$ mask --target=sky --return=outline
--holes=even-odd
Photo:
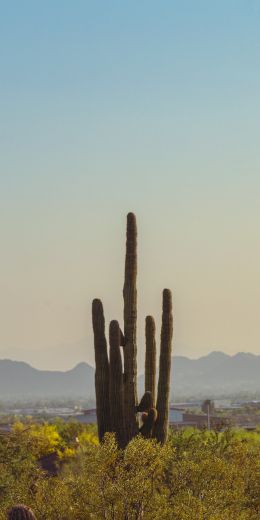
[[[260,255],[259,230],[260,208],[260,142],[260,5],[258,0],[185,0],[77,1],[59,0],[9,2],[0,0],[1,13],[0,24],[0,231],[1,243],[0,266],[0,356],[28,361],[38,368],[67,369],[82,360],[94,363],[91,317],[91,302],[94,297],[102,298],[107,325],[112,318],[122,322],[123,306],[122,298],[126,213],[136,212],[138,227],[138,357],[141,372],[144,356],[144,321],[147,314],[155,315],[159,342],[161,315],[161,294],[164,287],[172,288],[174,304],[174,352],[194,359],[216,349],[233,355],[240,351],[260,353]]]

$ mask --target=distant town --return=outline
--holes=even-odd
[[[256,430],[260,425],[260,400],[243,401],[235,400],[234,401],[221,399],[216,401],[208,400],[171,403],[169,411],[169,423],[171,428],[178,429],[186,427],[192,427],[200,429],[212,429],[220,431],[229,427],[234,427],[243,428],[247,430]],[[57,403],[57,406],[50,406],[38,403],[35,407],[30,406],[17,408],[14,404],[1,409],[0,414],[0,432],[10,431],[14,422],[19,419],[26,420],[32,419],[40,422],[45,421],[50,422],[59,418],[65,421],[75,421],[85,424],[96,424],[96,407],[84,408],[83,403],[78,405],[69,402],[67,406]]]

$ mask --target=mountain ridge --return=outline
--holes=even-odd
[[[214,351],[197,359],[191,359],[185,356],[173,356],[171,380],[172,395],[176,397],[181,396],[207,397],[228,396],[235,393],[249,393],[260,392],[260,355],[243,352],[231,355],[218,351]],[[95,392],[94,387],[94,368],[86,362],[80,362],[70,369],[65,371],[53,370],[43,370],[35,368],[23,361],[15,361],[3,358],[0,362],[0,400],[38,398],[70,398],[85,397],[89,399],[94,399]],[[138,380],[139,395],[143,391],[144,375],[139,375]]]

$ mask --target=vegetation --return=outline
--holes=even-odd
[[[0,520],[6,519],[7,511],[17,503],[24,503],[34,511],[36,518],[43,520],[148,520],[152,519],[173,520],[260,520],[260,432],[250,432],[230,430],[225,432],[201,431],[190,429],[170,433],[167,443],[163,446],[154,439],[145,439],[139,435],[132,440],[124,450],[119,449],[113,434],[106,434],[103,443],[99,444],[95,427],[82,425],[75,422],[64,423],[60,420],[52,424],[16,423],[11,433],[0,435]],[[41,469],[39,461],[41,457],[52,453],[57,453],[59,472],[54,478]]]
[[[168,417],[170,390],[170,377],[173,328],[172,305],[172,297],[170,289],[164,289],[163,293],[161,343],[157,399],[155,408],[156,354],[155,331],[155,323],[152,316],[146,317],[145,395],[139,406],[137,400],[137,363],[136,359],[137,351],[136,329],[137,315],[137,291],[136,287],[137,271],[137,231],[136,218],[133,213],[128,213],[127,220],[125,267],[125,275],[123,291],[124,303],[124,334],[121,330],[117,320],[111,321],[109,329],[109,343],[110,347],[108,359],[107,344],[105,333],[105,320],[102,302],[98,299],[94,299],[92,305],[92,317],[94,336],[95,357],[96,369],[95,374],[96,406],[99,438],[101,442],[107,432],[114,432],[119,446],[123,448],[138,434],[137,411],[142,412],[143,427],[139,430],[144,437],[153,437],[162,443],[166,443],[168,431]],[[123,347],[124,364],[122,363],[120,347]]]

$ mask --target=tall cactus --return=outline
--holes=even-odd
[[[136,287],[137,271],[137,232],[136,219],[134,213],[128,213],[127,220],[125,270],[125,276],[123,292],[124,302],[124,334],[120,328],[118,322],[114,320],[110,324],[109,334],[110,352],[110,359],[108,360],[105,332],[105,323],[102,304],[100,300],[94,299],[92,309],[96,366],[95,382],[96,386],[97,415],[99,436],[101,442],[106,431],[115,431],[119,446],[123,447],[139,432],[136,414],[141,412],[143,424],[140,429],[140,433],[146,437],[154,436],[161,444],[167,440],[170,383],[171,351],[173,328],[171,292],[166,288],[163,292],[163,306],[159,376],[156,408],[154,408],[155,400],[156,358],[155,325],[154,319],[148,315],[146,319],[146,347],[145,370],[145,393],[138,406],[137,403],[137,364],[136,360],[137,352],[136,330],[137,314],[137,291]],[[122,363],[120,347],[123,346],[124,362],[124,374],[122,370]]]
[[[137,312],[137,291],[136,287],[137,271],[137,234],[136,217],[132,212],[127,215],[126,255],[125,260],[125,278],[123,291],[124,303],[124,337],[125,341],[124,350],[124,395],[126,440],[128,441],[138,432],[135,414],[135,407],[137,403],[137,364],[136,360],[137,350],[136,332]]]
[[[165,443],[167,439],[168,429],[169,402],[170,390],[171,353],[172,349],[173,324],[172,307],[172,298],[171,291],[167,289],[164,289],[163,294],[163,308],[162,317],[161,340],[158,387],[157,402],[156,409],[157,407],[158,416],[154,431],[154,436],[160,443]]]
[[[147,315],[145,325],[146,348],[145,367],[145,392],[150,391],[152,396],[153,405],[154,407],[155,401],[156,374],[156,351],[155,328],[155,322],[153,316],[148,316]]]
[[[92,319],[94,335],[95,361],[96,366],[95,377],[96,401],[96,408],[99,440],[102,441],[105,433],[111,429],[110,418],[109,387],[109,365],[107,349],[107,344],[105,334],[105,322],[102,302],[98,299],[94,299],[92,305]]]
[[[125,447],[125,435],[124,412],[123,374],[120,348],[121,333],[119,325],[117,321],[113,320],[110,324],[109,331],[110,355],[110,383],[109,387],[110,407],[111,427],[111,431],[116,433],[117,440],[120,447]]]

